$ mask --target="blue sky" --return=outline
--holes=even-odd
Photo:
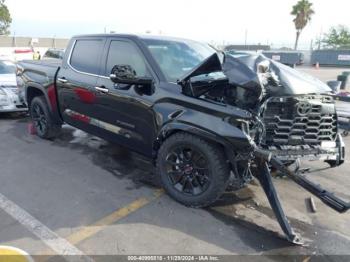
[[[144,33],[149,30],[153,34],[161,34],[195,39],[203,41],[221,43],[244,43],[246,30],[248,43],[256,43],[291,46],[294,42],[295,32],[290,13],[292,5],[298,1],[294,0],[235,0],[130,0],[126,1],[116,0],[112,1],[106,0],[93,1],[71,0],[54,1],[50,0],[6,0],[14,21],[10,30],[17,35],[39,37],[69,37],[76,34],[91,33],[101,33],[105,30],[126,33]],[[320,33],[328,30],[332,25],[343,24],[350,26],[350,0],[311,0],[314,4],[315,14],[310,25],[303,32],[301,38],[301,46],[309,47],[311,40],[316,38]]]

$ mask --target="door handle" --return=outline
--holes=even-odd
[[[109,91],[109,89],[104,87],[95,87],[95,90],[103,93],[108,93]]]
[[[68,82],[68,80],[64,78],[58,78],[57,81],[59,81],[60,83],[64,83],[63,84]]]

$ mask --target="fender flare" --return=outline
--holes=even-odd
[[[37,83],[33,82],[28,82],[27,84],[26,82],[25,95],[25,99],[28,106],[29,108],[30,104],[28,100],[28,89],[32,89],[33,88],[39,91],[44,95],[45,99],[48,104],[50,108],[50,112],[52,109],[51,104],[49,102],[48,96],[46,91],[44,87]]]
[[[224,149],[226,156],[231,163],[232,157],[236,154],[232,148],[232,144],[228,141],[219,135],[213,132],[211,132],[200,127],[195,126],[188,123],[173,121],[163,126],[158,135],[156,140],[153,145],[154,151],[154,158],[156,158],[158,150],[161,146],[162,142],[174,133],[180,131],[192,134],[200,137],[208,141],[221,145]]]
[[[34,82],[29,82],[26,84],[25,93],[25,99],[29,109],[30,105],[28,99],[28,90],[29,88],[33,88],[41,92],[42,93],[49,108],[49,112],[50,112],[52,116],[54,121],[58,124],[62,124],[63,122],[61,119],[59,112],[57,101],[57,97],[55,87],[53,84],[49,86],[46,88],[39,84]]]

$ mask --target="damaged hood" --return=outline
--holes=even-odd
[[[275,61],[272,60],[262,55],[257,55],[245,54],[235,55],[225,54],[225,58],[222,64],[217,54],[215,53],[183,77],[179,82],[184,82],[189,80],[193,77],[214,72],[218,72],[222,71],[227,77],[230,83],[231,84],[259,92],[261,92],[263,88],[271,95],[288,95],[311,94],[320,94],[332,92],[331,90],[327,85],[316,78]]]
[[[321,94],[331,92],[331,89],[324,83],[316,78],[275,61],[272,60],[262,55],[256,55],[245,54],[241,55],[226,55],[223,65],[223,71],[229,79],[230,83],[239,86],[250,89],[265,87],[268,93],[275,95],[288,95],[311,94]]]
[[[222,71],[222,65],[217,53],[215,53],[206,59],[200,64],[194,68],[179,80],[177,81],[180,82],[185,82],[189,80],[190,78],[201,75],[215,72]]]

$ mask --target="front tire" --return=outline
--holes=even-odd
[[[48,107],[46,102],[43,96],[36,96],[32,101],[30,107],[30,114],[36,133],[40,138],[47,139],[51,139],[55,137],[56,137],[60,130],[61,126],[54,123]]]
[[[166,191],[171,197],[182,204],[192,207],[203,207],[208,206],[218,199],[224,192],[228,184],[229,172],[229,167],[222,149],[217,146],[206,141],[196,136],[186,133],[181,132],[170,136],[162,145],[158,153],[157,164],[157,172]]]

